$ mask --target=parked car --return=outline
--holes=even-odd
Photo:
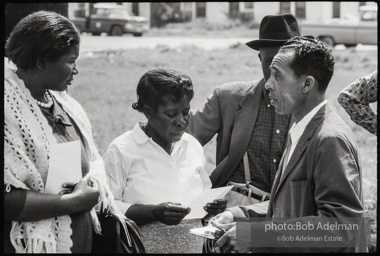
[[[338,44],[343,44],[347,46],[351,46],[359,44],[366,44],[377,45],[377,5],[372,6],[361,6],[359,9],[360,17],[346,16],[341,19],[333,19],[327,20],[323,23],[301,22],[301,32],[305,35],[311,35],[325,42],[328,46],[332,47]]]
[[[86,16],[86,11],[83,9],[79,9],[74,11],[74,17],[71,17],[72,22],[73,22],[80,32],[88,32],[94,35],[99,35],[102,33],[106,33],[111,36],[120,36],[126,33],[130,33],[136,36],[142,36],[149,28],[149,21],[144,17],[130,15],[124,6],[115,4],[107,4],[100,3],[94,4],[88,13],[90,14]]]

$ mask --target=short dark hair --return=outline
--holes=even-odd
[[[295,54],[295,58],[291,64],[291,67],[297,77],[301,77],[303,75],[310,75],[314,77],[318,83],[317,89],[321,92],[325,92],[328,85],[333,75],[334,71],[334,66],[335,62],[333,57],[331,51],[326,44],[321,41],[317,39],[301,36],[295,36],[290,39],[280,48],[279,53],[289,50],[294,50]]]
[[[79,45],[80,41],[79,33],[74,24],[65,17],[55,12],[43,11],[38,11],[25,17],[15,26],[6,42],[5,51],[6,56],[18,67],[26,70],[37,67],[38,61],[56,61],[63,55],[68,52],[73,45]]]
[[[178,102],[186,96],[191,100],[194,94],[192,82],[190,77],[177,71],[171,69],[157,68],[159,69],[154,69],[147,72],[140,78],[137,88],[137,102],[132,104],[133,109],[143,112],[143,106],[146,105],[156,110],[158,109],[158,106],[164,104],[163,98],[166,96],[172,96],[173,102]]]

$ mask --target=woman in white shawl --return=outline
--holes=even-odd
[[[114,204],[113,197],[106,184],[103,162],[95,147],[88,118],[80,105],[66,93],[67,86],[73,81],[74,75],[78,74],[75,62],[79,54],[80,35],[72,22],[57,13],[41,11],[27,16],[16,25],[6,43],[6,57],[4,61],[4,205],[5,212],[4,223],[4,252],[23,252],[34,253],[45,252],[74,253],[91,253],[92,231],[99,233],[100,228],[95,209],[106,208],[123,219],[123,216]],[[49,165],[49,156],[51,148],[54,144],[73,141],[79,139],[81,146],[82,179],[76,183],[64,182],[61,194],[46,194],[45,188]]]

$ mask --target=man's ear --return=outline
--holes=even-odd
[[[316,81],[313,76],[307,76],[305,79],[302,91],[303,93],[307,93],[311,90],[316,86]]]
[[[260,60],[261,63],[262,60],[261,55],[259,51],[258,56]]]
[[[143,112],[147,119],[150,120],[151,118],[151,113],[152,111],[150,107],[146,105],[144,105],[143,108]]]

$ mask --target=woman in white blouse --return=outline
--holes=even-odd
[[[148,121],[136,123],[134,129],[123,134],[114,140],[109,146],[104,156],[104,160],[109,184],[119,207],[125,214],[139,225],[145,248],[148,253],[200,253],[202,249],[203,239],[193,235],[189,234],[189,229],[202,226],[200,220],[182,220],[192,210],[186,206],[206,189],[211,189],[211,182],[205,168],[205,160],[203,148],[195,138],[185,132],[189,122],[190,102],[194,94],[191,80],[188,76],[169,69],[154,69],[144,74],[140,80],[137,89],[138,101],[131,106],[145,115]],[[225,210],[225,201],[216,201],[206,205],[205,210],[213,215]]]

